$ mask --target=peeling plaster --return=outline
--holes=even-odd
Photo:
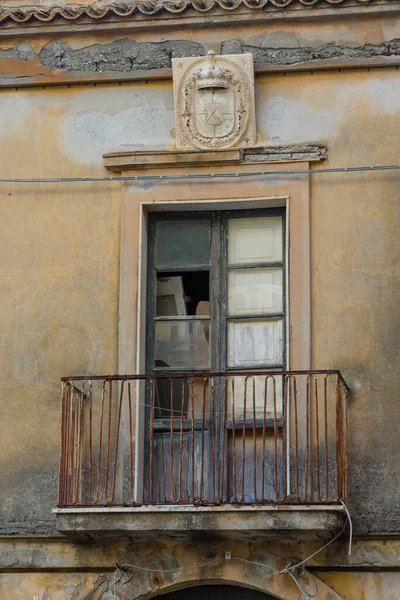
[[[25,41],[16,42],[11,48],[5,50],[0,48],[0,59],[17,58],[25,61],[36,57],[36,53],[32,47]]]
[[[324,142],[335,138],[341,126],[361,104],[370,113],[394,115],[400,111],[400,79],[388,78],[384,76],[376,75],[355,85],[347,84],[342,90],[339,103],[332,98],[331,85],[306,87],[296,90],[295,94],[287,91],[279,93],[279,85],[256,88],[257,128],[263,139],[278,143],[303,143],[312,140]]]
[[[32,144],[37,145],[40,140],[44,142],[49,134],[52,140],[57,140],[58,154],[59,158],[64,155],[71,160],[71,164],[96,165],[102,168],[103,164],[102,154],[123,148],[128,149],[138,149],[143,147],[160,148],[167,148],[173,141],[174,116],[172,86],[155,83],[148,85],[143,83],[104,87],[87,89],[77,88],[65,95],[63,91],[59,94],[46,95],[33,91],[20,91],[16,94],[0,94],[0,113],[6,116],[2,124],[0,139],[12,149],[16,139],[25,140],[31,135]],[[64,163],[62,170],[65,175],[67,163]],[[46,113],[46,119],[41,118]]]
[[[331,132],[335,131],[342,112],[340,106],[335,114],[328,118],[330,110],[318,109],[308,104],[305,98],[293,99],[285,94],[279,95],[271,94],[264,104],[256,103],[258,107],[257,122],[258,129],[261,130],[262,139],[268,139],[274,142],[288,143],[293,142],[305,142],[311,139],[319,141],[329,139]]]
[[[167,100],[155,95],[138,93],[127,98],[127,104],[131,106],[113,114],[101,111],[88,111],[75,116],[69,115],[64,122],[64,132],[63,141],[64,151],[74,159],[78,159],[83,162],[100,161],[103,153],[122,146],[128,149],[147,147],[165,147],[172,142],[171,132],[174,122],[174,111],[166,106]]]
[[[81,49],[73,49],[65,42],[61,40],[52,41],[45,45],[39,54],[39,59],[44,66],[56,70],[64,70],[97,72],[114,71],[123,72],[137,70],[146,70],[170,67],[172,58],[199,56],[205,55],[205,49],[201,44],[188,40],[179,40],[160,42],[137,42],[129,37],[106,44],[97,44]]]
[[[169,129],[173,120],[173,111],[166,110],[161,99],[155,96],[144,97],[139,94],[135,97],[141,99],[141,105],[126,109],[114,115],[109,115],[102,112],[88,112],[76,116],[74,120],[74,127],[76,132],[84,137],[89,143],[97,145],[120,145],[138,148],[148,144],[149,146],[169,142]],[[164,132],[164,124],[166,124]]]
[[[171,58],[198,56],[206,55],[206,47],[200,43],[190,40],[168,40],[160,42],[138,42],[131,38],[124,38],[107,43],[90,45],[76,50],[63,40],[53,40],[44,45],[38,54],[26,41],[18,42],[6,50],[0,50],[0,59],[18,59],[26,61],[37,57],[43,67],[55,71],[101,73],[110,72],[118,72],[122,73],[135,71],[171,68]],[[230,54],[253,53],[255,64],[266,64],[280,66],[289,66],[301,63],[333,59],[371,59],[381,57],[400,57],[400,39],[396,38],[377,44],[367,43],[361,46],[351,47],[337,41],[312,47],[302,45],[295,34],[282,35],[280,32],[279,37],[261,35],[246,39],[236,39],[221,41],[220,54]]]
[[[307,47],[268,47],[264,46],[264,39],[260,44],[256,46],[244,43],[240,40],[231,40],[222,43],[221,50],[221,54],[236,54],[249,52],[253,54],[255,64],[287,65],[288,66],[299,63],[337,58],[353,59],[360,58],[373,58],[383,56],[387,57],[394,56],[400,56],[400,39],[395,39],[379,44],[366,44],[362,46],[354,48],[334,43],[324,44],[315,48]]]

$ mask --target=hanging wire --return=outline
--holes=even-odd
[[[400,170],[400,165],[378,165],[376,166],[363,166],[311,169],[294,169],[253,171],[229,173],[197,173],[174,175],[148,175],[122,176],[84,177],[33,178],[0,178],[0,183],[61,183],[84,182],[132,181],[150,181],[167,180],[218,179],[248,177],[260,176],[281,175],[296,176],[300,174],[344,173],[395,170]]]
[[[349,510],[343,501],[341,501],[346,513],[346,520],[340,531],[329,541],[313,553],[301,561],[287,564],[283,569],[279,570],[270,565],[236,556],[226,554],[206,562],[188,567],[179,567],[172,569],[165,569],[158,567],[147,567],[130,563],[116,564],[114,574],[114,600],[117,600],[116,589],[116,582],[117,572],[130,568],[152,573],[157,572],[164,573],[192,571],[198,569],[227,560],[239,561],[254,566],[258,566],[266,569],[277,575],[282,575],[286,574],[292,578],[301,593],[311,598],[315,598],[318,590],[316,580],[314,575],[305,569],[304,565],[310,560],[329,546],[339,538],[345,530],[348,524],[350,525],[349,540],[349,555],[351,551],[352,525]],[[306,591],[296,575],[296,570],[300,570],[305,574],[310,577],[313,582],[313,592]]]

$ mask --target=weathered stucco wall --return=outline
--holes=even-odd
[[[62,375],[82,373],[111,373],[117,371],[119,246],[119,183],[64,183],[56,184],[6,184],[1,189],[1,245],[2,269],[1,304],[3,308],[1,381],[3,434],[1,440],[3,531],[44,530],[50,526],[50,509],[56,504],[57,468],[59,437],[59,380]],[[386,459],[397,452],[396,432],[392,425],[399,416],[397,370],[400,352],[396,322],[400,256],[396,246],[399,185],[397,172],[318,175],[311,177],[312,309],[312,343],[313,367],[341,369],[352,387],[350,458],[350,505],[360,532],[391,530],[398,517],[400,508],[393,492],[400,482],[400,465]],[[83,176],[107,174],[102,165],[102,153],[119,149],[174,148],[172,89],[168,82],[1,91],[0,105],[4,123],[1,133],[1,177]],[[396,163],[400,133],[400,82],[395,68],[372,71],[276,74],[257,78],[256,92],[258,143],[320,142],[328,146],[327,167]]]
[[[97,573],[77,573],[23,573],[0,575],[0,600],[8,600],[12,594],[19,593],[21,598],[32,598],[38,595],[40,600],[111,600],[113,597],[104,585],[104,576]],[[398,573],[345,573],[339,571],[331,574],[315,572],[315,575],[322,581],[326,582],[332,591],[324,597],[328,600],[398,600],[400,589],[400,579]],[[204,582],[203,578],[194,583],[200,585]],[[306,599],[298,596],[298,600]],[[286,600],[285,596],[280,597]],[[228,583],[238,583],[229,581]]]
[[[114,600],[114,582],[117,598],[149,598],[181,588],[207,582],[229,583],[261,590],[280,600],[308,600],[308,595],[302,595],[292,579],[284,574],[278,575],[271,572],[271,567],[281,569],[289,558],[303,559],[321,546],[321,542],[288,544],[282,543],[215,541],[141,543],[134,545],[122,542],[103,545],[72,545],[62,542],[22,541],[0,545],[0,554],[5,572],[0,575],[0,600],[7,600],[11,597],[32,598],[37,595],[40,600]],[[355,542],[352,557],[346,558],[346,545],[344,539],[311,560],[306,573],[297,573],[298,580],[305,591],[310,591],[319,600],[397,600],[400,593],[400,575],[398,571],[399,542]],[[203,568],[186,571],[178,570],[206,563],[223,556],[224,552],[232,552],[232,561],[220,560]],[[116,564],[121,565],[138,565],[145,568],[153,568],[154,572],[139,571],[125,566],[123,570],[115,569]],[[320,568],[332,564],[340,565],[328,572]],[[373,573],[370,567],[387,569],[389,564],[391,569]],[[239,560],[244,559],[259,563],[254,566]],[[158,569],[176,569],[176,571],[163,573]],[[34,572],[37,568],[45,569],[44,573]],[[356,571],[348,570],[348,566],[356,567]],[[259,564],[266,564],[269,568],[261,568]]]
[[[1,343],[1,420],[3,424],[0,446],[1,492],[1,532],[20,533],[26,530],[40,532],[48,530],[52,509],[57,500],[57,482],[60,414],[59,407],[59,378],[67,372],[105,372],[116,370],[118,315],[119,218],[119,191],[117,185],[87,183],[73,187],[62,184],[2,186],[0,201],[1,225],[1,298],[2,314]],[[15,92],[1,97],[0,102],[5,124],[2,128],[2,177],[73,173],[88,174],[93,171],[90,157],[83,162],[76,157],[63,139],[67,120],[63,95],[47,97],[45,93],[20,96]]]
[[[204,28],[209,17],[198,15],[196,28],[177,27],[167,32],[126,22],[102,32],[77,24],[74,35],[58,22],[58,36],[49,31],[24,38],[2,29],[0,48],[0,86],[11,86],[0,90],[0,177],[78,177],[107,175],[101,154],[115,150],[174,149],[173,97],[169,71],[172,57],[203,54],[211,48],[217,52],[253,52],[257,71],[256,94],[258,145],[318,142],[329,148],[324,167],[398,163],[400,131],[400,81],[396,68],[341,70],[340,65],[386,61],[394,64],[400,60],[400,21],[397,14],[326,20],[278,20],[244,19],[239,10],[227,24]],[[38,597],[42,600],[113,598],[114,563],[164,554],[173,566],[202,562],[223,549],[244,556],[306,557],[320,547],[320,542],[233,543],[229,546],[215,543],[81,544],[52,539],[29,541],[21,536],[56,535],[51,510],[57,503],[60,415],[59,380],[62,375],[115,373],[118,369],[118,321],[120,238],[120,183],[116,183],[2,184],[0,191],[0,305],[3,309],[0,336],[0,399],[2,432],[0,438],[0,534],[11,536],[0,543],[0,599]],[[400,284],[400,252],[397,241],[400,187],[398,172],[311,175],[312,359],[313,368],[340,368],[352,389],[350,419],[349,498],[356,534],[388,534],[398,529],[400,472],[395,425],[400,416],[398,374],[400,352],[397,302]],[[359,539],[350,558],[342,539],[310,562],[320,584],[319,600],[388,600],[400,598],[399,543]],[[299,600],[294,582],[273,580],[228,564],[228,568],[165,578],[159,575],[122,580],[121,593],[154,594],[199,580],[226,580],[276,592],[277,597]],[[14,89],[16,85],[65,82],[79,85]],[[317,71],[338,61],[336,70]],[[293,72],[303,65],[314,71]]]

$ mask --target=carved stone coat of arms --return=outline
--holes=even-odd
[[[216,56],[210,52],[206,57],[182,59],[172,59],[173,72],[175,111],[176,139],[177,149],[186,150],[198,149],[205,150],[254,146],[256,139],[254,99],[254,75],[252,54]]]

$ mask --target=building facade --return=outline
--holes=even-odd
[[[210,0],[137,1],[128,3],[0,5],[1,220],[1,478],[0,599],[57,600],[130,600],[154,597],[267,600],[400,600],[398,419],[400,415],[398,369],[400,355],[397,309],[400,274],[398,231],[400,108],[400,3],[396,1]]]

